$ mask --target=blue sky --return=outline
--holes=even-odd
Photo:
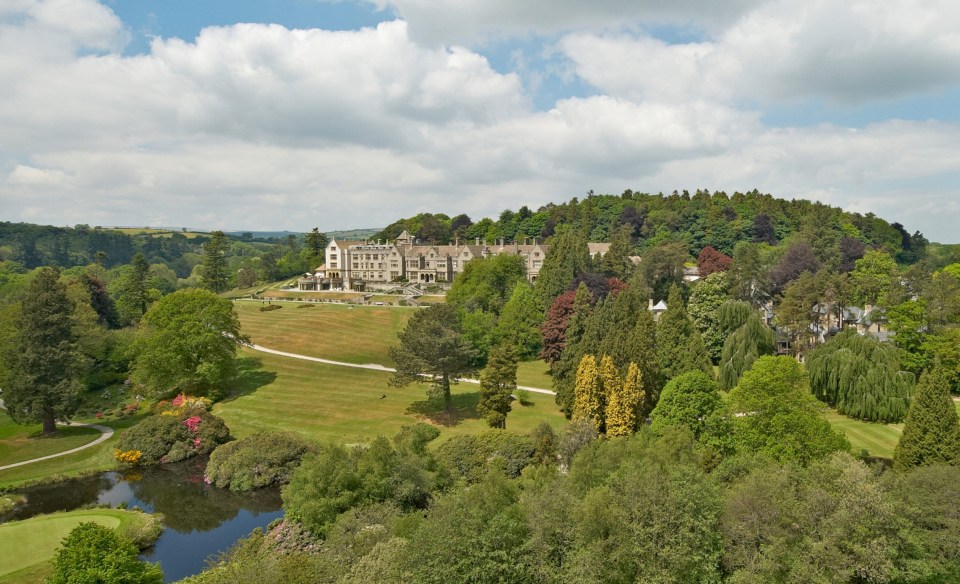
[[[759,190],[781,197],[816,199],[854,211],[874,213],[943,242],[960,242],[960,118],[960,8],[947,1],[732,0],[721,3],[692,0],[552,0],[376,0],[362,1],[10,0],[0,8],[0,173],[0,200],[7,219],[57,224],[154,224],[237,229],[333,229],[382,225],[423,210],[494,217],[501,209],[565,200],[588,191]]]

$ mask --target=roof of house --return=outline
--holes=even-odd
[[[650,308],[651,311],[659,312],[660,311],[665,311],[669,308],[664,300],[660,300],[657,304]]]
[[[587,244],[590,256],[593,256],[600,252],[601,256],[606,254],[609,251],[611,243],[588,242]]]

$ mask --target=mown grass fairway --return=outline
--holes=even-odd
[[[141,513],[110,509],[90,509],[41,516],[21,521],[10,522],[0,525],[0,570],[0,583],[15,583],[42,582],[49,570],[49,564],[61,542],[73,528],[84,522],[95,522],[106,527],[116,529],[128,524],[145,521],[146,516]]]
[[[846,435],[851,444],[853,453],[857,454],[863,449],[867,450],[871,456],[892,458],[894,450],[902,432],[903,424],[891,424],[875,423],[856,420],[842,415],[833,410],[829,410],[825,416],[835,430],[842,432]]]
[[[316,304],[309,308],[298,308],[298,303],[282,303],[283,309],[264,312],[259,311],[263,304],[259,301],[236,301],[235,305],[242,325],[242,332],[250,337],[252,342],[274,349],[311,356],[353,363],[375,363],[390,365],[388,348],[398,343],[397,336],[416,309]]]
[[[426,386],[415,384],[400,389],[388,387],[389,373],[328,365],[244,350],[247,367],[258,361],[261,368],[249,370],[234,395],[215,406],[214,413],[222,417],[234,435],[240,437],[264,430],[291,430],[319,440],[350,444],[366,442],[379,435],[392,436],[403,426],[421,421],[435,423],[441,431],[441,440],[457,435],[483,431],[488,426],[475,412],[479,387],[471,384],[454,385],[454,403],[456,410],[452,420],[445,420],[441,405],[426,400]],[[523,406],[516,402],[507,418],[507,429],[527,433],[543,420],[558,428],[566,422],[557,409],[551,395],[529,394],[531,405]]]
[[[42,437],[42,425],[38,424],[26,426],[15,424],[4,411],[0,411],[0,466],[57,453],[81,446],[95,440],[100,434],[97,430],[90,428],[68,427],[60,427],[57,435],[50,437]]]

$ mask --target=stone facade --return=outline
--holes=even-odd
[[[501,240],[492,246],[477,239],[474,244],[424,245],[418,243],[405,230],[392,244],[379,242],[331,240],[326,249],[326,263],[298,280],[299,290],[365,290],[368,284],[380,286],[391,284],[446,284],[452,282],[456,274],[462,273],[466,264],[473,259],[508,254],[518,255],[524,258],[528,281],[535,282],[550,246],[535,242],[531,244],[507,243]]]

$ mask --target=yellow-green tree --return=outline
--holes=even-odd
[[[626,378],[623,382],[616,385],[616,391],[608,392],[608,401],[606,409],[606,431],[608,436],[624,436],[633,433],[637,428],[639,420],[639,411],[644,398],[643,380],[641,370],[635,363],[631,362],[628,367]],[[603,372],[603,364],[600,368]]]
[[[582,358],[577,370],[573,412],[572,416],[574,420],[581,419],[590,421],[598,431],[602,430],[604,415],[604,402],[600,375],[595,357],[589,354]]]

